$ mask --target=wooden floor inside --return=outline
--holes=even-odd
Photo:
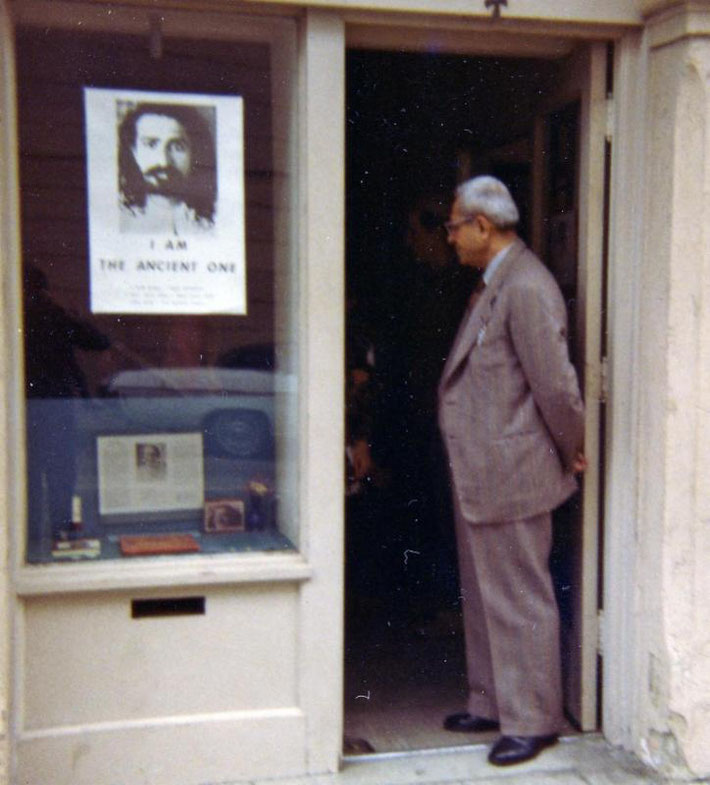
[[[345,671],[345,737],[367,740],[378,753],[450,746],[471,741],[464,735],[443,731],[442,721],[445,714],[465,709],[466,687],[461,635],[457,632],[429,634],[383,620],[374,620],[371,628],[362,628],[347,640]]]
[[[443,718],[449,713],[466,710],[466,682],[462,632],[458,615],[450,613],[447,618],[422,626],[398,624],[375,618],[347,634],[346,646],[344,710],[345,714],[345,754],[400,752],[444,748],[490,742],[497,736],[496,732],[477,734],[455,733],[442,729]],[[570,723],[561,732],[566,736],[576,732]],[[364,740],[372,749],[360,745]]]

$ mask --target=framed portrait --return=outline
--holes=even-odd
[[[84,88],[84,100],[87,155],[91,311],[95,313],[172,314],[246,314],[243,118],[243,98],[232,96]]]
[[[209,533],[237,532],[246,530],[244,500],[229,498],[206,501],[204,508],[204,532]]]

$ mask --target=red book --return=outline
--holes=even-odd
[[[179,553],[196,552],[200,551],[200,546],[192,534],[169,534],[165,535],[137,536],[124,536],[120,538],[120,546],[124,556],[144,555],[153,555]]]

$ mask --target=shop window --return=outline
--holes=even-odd
[[[295,244],[292,240],[293,180],[288,129],[292,127],[293,29],[280,19],[237,41],[139,34],[19,27],[16,38],[21,191],[28,494],[27,561],[37,563],[179,554],[289,550],[297,547],[295,489],[295,402],[297,383]]]

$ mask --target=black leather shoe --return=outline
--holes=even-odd
[[[533,759],[544,749],[555,744],[558,739],[557,734],[545,736],[502,736],[495,744],[489,754],[488,759],[491,764],[498,766],[506,766],[521,763]]]
[[[448,715],[445,719],[443,725],[444,729],[457,732],[482,732],[496,730],[500,729],[498,721],[473,715],[464,712]]]

